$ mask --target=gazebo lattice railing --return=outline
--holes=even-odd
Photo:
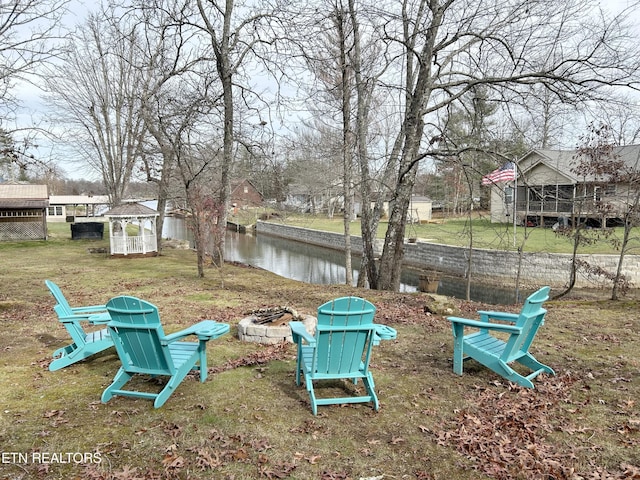
[[[110,255],[148,255],[157,253],[157,247],[156,224],[158,212],[146,206],[135,203],[118,206],[108,211],[105,215],[109,220]]]

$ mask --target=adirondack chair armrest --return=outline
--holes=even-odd
[[[212,321],[216,324],[214,325],[207,325],[197,331],[196,334],[199,340],[206,341],[212,340],[217,338],[229,332],[230,330],[230,326],[229,324]]]
[[[302,339],[310,345],[315,345],[315,337],[310,334],[306,329],[303,322],[295,321],[290,321],[289,325],[291,329],[294,343],[299,343],[299,340]]]
[[[228,324],[221,323],[211,320],[204,320],[185,329],[165,336],[162,340],[162,343],[167,345],[191,335],[196,335],[201,340],[208,340],[216,338],[228,332],[230,328]]]
[[[58,315],[58,320],[62,323],[73,323],[81,321],[87,321],[89,317],[90,316],[70,315]]]
[[[397,338],[397,331],[391,327],[384,325],[376,324],[376,328],[375,333],[373,339],[373,345],[379,345],[381,340],[392,340]]]
[[[491,319],[494,319],[504,321],[516,322],[519,318],[519,314],[515,313],[504,312],[486,311],[481,310],[477,312],[480,316],[480,320],[487,322]]]
[[[110,315],[106,311],[98,314],[84,313],[86,314],[77,314],[63,315],[58,312],[58,318],[61,323],[76,323],[81,321],[85,321],[91,324],[96,325],[102,325],[108,323],[111,319]]]
[[[87,316],[87,319],[91,324],[98,325],[106,324],[111,321],[111,317],[108,311],[103,311],[103,312],[92,314]],[[80,315],[74,315],[77,317]]]
[[[522,328],[511,325],[491,323],[484,321],[480,321],[455,317],[446,317],[454,326],[459,325],[477,328],[482,329],[488,329],[511,333],[520,333],[521,329]]]
[[[92,306],[72,307],[71,310],[74,314],[76,314],[95,313],[100,312],[106,312],[107,310],[106,306],[104,305],[90,305]]]

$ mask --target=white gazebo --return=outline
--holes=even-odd
[[[156,225],[159,212],[139,203],[129,203],[114,207],[103,215],[109,219],[110,252],[112,256],[157,256],[157,248]],[[134,229],[128,229],[129,226],[138,227]]]

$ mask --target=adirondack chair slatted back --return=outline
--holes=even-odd
[[[341,374],[358,371],[364,364],[364,372],[368,369],[375,326],[373,322],[376,309],[371,303],[363,299],[354,297],[342,297],[326,303],[318,308],[316,333],[317,351],[312,370],[321,374]]]
[[[152,304],[138,298],[126,296],[112,298],[106,305],[112,319],[108,326],[116,348],[120,357],[123,361],[123,369],[130,373],[145,373],[153,375],[174,375],[175,369],[168,346],[162,343],[161,339],[165,336],[161,324],[157,308]]]
[[[72,309],[58,285],[53,282],[49,280],[45,280],[46,285],[55,299],[57,303],[56,313],[60,316],[69,316],[73,315]]]
[[[53,282],[45,279],[45,284],[56,301],[56,305],[53,307],[60,323],[64,326],[72,340],[71,344],[59,348],[53,352],[53,359],[49,365],[49,371],[55,371],[90,357],[112,347],[113,343],[105,327],[98,330],[84,331],[83,323],[94,326],[102,324],[109,320],[104,305],[90,305],[73,308],[69,304],[59,287]]]
[[[526,299],[515,325],[522,329],[520,335],[511,335],[506,345],[501,358],[506,362],[510,362],[513,358],[518,358],[528,351],[540,327],[544,322],[544,317],[547,311],[542,306],[549,297],[550,287],[543,287]]]
[[[369,302],[359,297],[343,297],[328,302],[320,306],[317,311],[317,322],[315,334],[308,332],[303,322],[294,321],[290,323],[293,340],[297,345],[296,374],[296,384],[300,385],[303,376],[310,399],[313,414],[317,415],[317,406],[350,403],[372,403],[375,410],[380,409],[372,373],[368,370],[373,346],[379,344],[381,340],[396,339],[397,332],[391,327],[374,323],[375,307]],[[329,396],[322,394],[317,396],[314,382],[326,380],[351,380],[355,385],[361,380],[365,390],[364,394]]]

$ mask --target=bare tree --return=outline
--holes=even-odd
[[[141,147],[145,132],[145,125],[141,112],[141,91],[145,79],[135,60],[138,50],[138,32],[134,25],[125,26],[113,10],[91,15],[82,29],[73,35],[62,62],[56,65],[47,81],[47,88],[51,95],[50,101],[63,116],[61,120],[69,126],[74,135],[74,145],[84,161],[100,174],[106,186],[113,206],[119,204],[124,197],[136,162],[140,157]]]
[[[320,213],[322,208],[327,208],[327,212],[331,217],[334,207],[331,202],[338,197],[342,189],[341,171],[342,167],[341,155],[342,147],[340,132],[315,117],[310,125],[303,124],[305,128],[298,128],[295,136],[291,136],[292,150],[288,157],[286,176],[291,193],[302,193],[295,190],[302,190],[309,198],[309,211],[313,214]],[[321,198],[321,203],[315,200]]]
[[[590,276],[600,276],[614,281],[614,295],[617,290],[616,285],[621,283],[622,277],[615,278],[615,274],[577,258],[581,247],[611,238],[611,230],[606,228],[607,218],[615,214],[613,202],[604,200],[599,192],[608,184],[618,185],[622,177],[621,173],[625,168],[625,164],[615,152],[615,146],[611,140],[609,126],[592,124],[581,138],[581,143],[576,150],[572,171],[580,179],[570,227],[557,229],[557,233],[566,237],[572,242],[572,259],[570,265],[569,278],[566,288],[554,298],[560,298],[568,294],[575,286],[577,277],[580,272]],[[619,262],[618,272],[621,273],[621,263]],[[599,221],[601,228],[594,228]]]
[[[353,283],[351,238],[351,223],[354,218],[353,186],[355,181],[354,164],[355,133],[354,128],[354,71],[351,57],[354,41],[354,31],[349,13],[342,1],[324,1],[322,11],[327,13],[323,19],[314,14],[308,25],[315,33],[299,40],[305,61],[314,78],[313,82],[306,87],[310,92],[310,109],[315,115],[316,122],[324,121],[323,131],[338,123],[341,131],[325,137],[339,137],[335,150],[339,151],[341,175],[341,186],[343,202],[343,216],[345,263],[345,282],[350,285]],[[325,173],[334,155],[326,155],[323,162]],[[330,205],[329,216],[333,216],[333,209]]]
[[[230,184],[235,145],[235,111],[237,107],[235,100],[235,91],[241,89],[243,101],[248,101],[251,91],[250,87],[239,88],[242,77],[248,67],[248,63],[253,60],[266,60],[266,56],[260,54],[261,47],[274,43],[280,34],[274,24],[279,23],[278,6],[273,6],[266,2],[262,2],[254,7],[234,0],[196,0],[197,14],[193,19],[194,24],[203,34],[214,62],[222,93],[223,121],[222,139],[223,137],[222,160],[219,166],[220,185],[217,201],[221,209],[215,237],[218,242],[213,253],[213,263],[220,266],[224,259],[224,237],[229,206]]]
[[[612,141],[621,146],[637,144],[640,142],[640,114],[638,106],[638,99],[630,95],[618,97],[605,104],[597,105],[596,108],[588,110],[589,118],[597,118],[604,124],[608,125],[612,136]]]
[[[220,150],[214,152],[208,147],[198,147],[194,139],[177,144],[176,157],[179,174],[184,186],[189,213],[189,226],[193,232],[196,250],[198,274],[201,278],[205,276],[205,266],[208,257],[214,266],[221,267],[216,262],[223,257],[223,252],[215,252],[215,248],[220,248],[221,242],[216,237],[220,231],[218,227],[224,208],[219,202],[219,193],[212,189],[212,185],[219,185],[220,178],[214,178],[215,166],[219,165],[221,161]],[[189,138],[188,129],[184,127],[184,134]]]
[[[354,214],[352,193],[354,178],[353,172],[354,154],[354,134],[352,124],[352,101],[353,67],[351,63],[349,53],[352,44],[353,28],[350,22],[351,18],[341,2],[337,2],[334,7],[332,20],[337,33],[339,56],[339,88],[341,104],[342,122],[342,165],[343,169],[342,188],[344,201],[343,216],[345,251],[345,258],[346,284],[353,285],[351,237],[350,225]]]
[[[640,225],[640,158],[636,158],[635,164],[631,166],[626,166],[621,173],[620,178],[621,182],[627,185],[626,193],[622,199],[621,217],[623,222],[623,236],[618,246],[620,252],[617,266],[614,278],[611,299],[616,301],[621,294],[625,294],[630,285],[627,279],[623,273],[623,268],[626,256],[633,251],[633,241],[632,230]],[[638,237],[636,235],[635,239],[637,244]]]
[[[632,246],[632,230],[640,224],[639,208],[640,204],[640,158],[637,153],[630,158],[622,158],[614,138],[614,130],[607,123],[589,124],[588,131],[582,138],[582,143],[577,150],[575,172],[585,180],[584,187],[590,198],[588,204],[600,216],[601,230],[607,234],[603,236],[611,241],[619,251],[617,267],[615,272],[609,272],[599,267],[593,267],[586,262],[576,262],[574,254],[571,271],[571,277],[568,290],[575,284],[575,271],[580,268],[592,275],[599,275],[611,280],[613,286],[611,299],[616,300],[629,289],[629,283],[623,272],[624,261]],[[607,221],[613,217],[623,225],[622,239],[614,238],[608,228]],[[577,219],[577,227],[582,223]]]
[[[9,0],[0,2],[0,106],[5,116],[11,112],[15,112],[16,104],[16,98],[13,89],[18,81],[24,81],[29,82],[38,77],[38,69],[59,55],[61,35],[59,28],[61,18],[65,12],[65,7],[69,0]]]
[[[210,105],[216,102],[215,98],[203,98],[199,92],[203,88],[207,92],[207,75],[202,75],[202,65],[206,63],[198,50],[192,48],[194,30],[175,18],[180,18],[180,3],[160,0],[154,3],[142,2],[128,15],[139,20],[133,23],[144,33],[139,36],[138,53],[134,59],[135,65],[144,79],[141,83],[140,96],[141,106],[140,111],[149,135],[145,137],[142,148],[141,159],[147,181],[157,184],[158,213],[157,231],[159,250],[162,244],[162,227],[177,168],[177,157],[182,140],[183,125],[193,125],[198,116],[211,109]]]
[[[64,35],[61,29],[61,19],[66,12],[66,6],[69,0],[8,0],[0,2],[0,130],[12,138],[10,144],[13,150],[4,152],[5,167],[15,168],[24,173],[30,168],[39,171],[48,170],[53,171],[45,159],[36,156],[32,153],[37,145],[36,135],[40,128],[35,125],[17,125],[17,116],[22,106],[23,98],[18,98],[17,88],[19,84],[34,92],[38,91],[38,84],[41,78],[44,66],[55,59],[60,52]]]
[[[403,2],[401,11],[392,4],[381,14],[389,42],[389,58],[402,60],[401,74],[405,95],[402,106],[402,116],[395,146],[388,159],[388,165],[395,165],[396,181],[392,189],[392,207],[380,262],[378,288],[395,290],[399,287],[407,213],[419,163],[422,159],[438,153],[438,142],[427,142],[431,138],[439,138],[438,115],[473,89],[484,86],[502,101],[524,98],[531,85],[540,85],[564,102],[580,102],[604,96],[604,87],[618,86],[638,89],[638,67],[635,44],[630,42],[618,19],[611,20],[604,16],[599,16],[581,1],[569,0],[551,2],[547,0],[498,2],[491,0],[469,2],[465,0],[424,0],[415,2]]]
[[[351,283],[351,260],[350,226],[354,216],[352,209],[355,190],[359,193],[361,222],[367,228],[361,228],[363,248],[369,254],[363,255],[358,280],[359,287],[377,280],[376,263],[368,261],[374,257],[374,247],[377,228],[384,199],[384,193],[372,198],[381,190],[378,184],[380,180],[372,175],[370,153],[370,111],[376,79],[385,70],[385,63],[376,61],[376,52],[382,51],[381,42],[382,32],[376,33],[376,17],[367,13],[368,4],[364,9],[354,1],[326,1],[323,9],[307,10],[307,15],[301,15],[304,23],[298,29],[305,34],[297,41],[314,80],[305,86],[310,92],[311,114],[325,119],[327,125],[340,125],[340,141],[342,180],[342,195],[344,199],[343,219],[345,242],[345,262],[347,270],[347,282]]]
[[[377,265],[374,259],[375,244],[383,203],[385,199],[384,191],[372,174],[371,160],[369,146],[371,110],[375,97],[375,87],[379,78],[383,75],[387,66],[387,62],[365,62],[363,56],[372,59],[379,56],[383,49],[380,40],[381,36],[377,34],[378,27],[375,21],[370,21],[367,29],[369,40],[365,42],[362,21],[355,0],[348,0],[349,19],[353,29],[353,45],[351,49],[350,59],[352,66],[356,99],[355,131],[356,155],[360,178],[361,217],[362,257],[358,286],[363,287],[368,284],[370,288],[377,288],[378,276]],[[391,170],[390,162],[387,166],[387,175]]]

